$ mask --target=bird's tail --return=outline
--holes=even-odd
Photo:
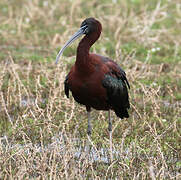
[[[130,117],[129,116],[128,112],[126,108],[121,108],[119,109],[114,109],[115,112],[117,116],[121,118],[121,119],[126,118]]]

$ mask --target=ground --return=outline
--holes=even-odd
[[[0,117],[0,179],[99,179],[103,178],[142,179],[178,179],[181,175],[181,81],[181,4],[179,0],[155,0],[151,1],[147,0],[115,0],[85,1],[81,0],[71,1],[64,0],[60,1],[56,0],[25,1],[21,0],[8,1],[2,0],[0,4]],[[75,61],[76,48],[79,40],[66,49],[57,66],[55,64],[56,55],[62,46],[79,27],[82,21],[88,17],[95,17],[102,23],[103,31],[100,38],[91,49],[91,51],[111,58],[119,64],[125,71],[131,87],[129,92],[131,107],[129,111],[130,118],[122,120],[117,118],[112,111],[113,125],[113,150],[114,160],[110,163],[109,150],[108,113],[101,111],[92,111],[93,134],[91,138],[93,144],[89,159],[84,151],[87,139],[86,133],[87,125],[87,118],[85,108],[76,103],[73,98],[67,99],[64,92],[64,80],[66,75]]]

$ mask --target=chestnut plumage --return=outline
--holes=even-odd
[[[107,110],[105,111],[113,110],[119,118],[129,118],[128,109],[130,108],[128,92],[128,88],[130,88],[128,81],[126,77],[126,74],[120,66],[112,60],[106,57],[88,52],[90,48],[100,36],[102,29],[101,23],[93,18],[86,18],[82,23],[80,28],[62,48],[57,56],[56,63],[58,63],[58,61],[65,48],[79,37],[82,35],[85,35],[78,45],[75,64],[71,69],[66,78],[64,83],[65,87],[65,93],[69,98],[69,91],[71,91],[74,98],[77,102],[81,104],[86,106],[87,112],[91,112],[91,108],[98,110]],[[110,125],[109,130],[112,131],[112,125]],[[91,132],[89,126],[88,130],[89,134]]]

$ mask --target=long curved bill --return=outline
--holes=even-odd
[[[63,52],[68,46],[82,35],[84,34],[85,28],[88,26],[84,26],[82,27],[68,40],[62,48],[57,55],[56,60],[56,65],[58,62],[60,57]]]

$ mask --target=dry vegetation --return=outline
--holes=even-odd
[[[111,1],[105,0],[95,1],[47,0],[43,1],[31,0],[27,1],[19,0],[9,1],[1,0],[0,5],[0,139],[0,179],[126,179],[181,179],[181,173],[181,49],[181,35],[180,31],[181,21],[181,4],[179,0],[162,0],[158,1],[130,0],[123,1],[117,0]],[[67,99],[64,94],[63,83],[65,77],[73,62],[74,64],[76,43],[66,50],[57,68],[54,63],[56,54],[61,47],[78,28],[82,20],[91,16],[96,17],[102,22],[103,32],[99,41],[93,46],[92,51],[112,58],[125,69],[131,86],[130,95],[131,106],[129,119],[120,120],[112,113],[114,125],[113,133],[114,155],[113,163],[109,161],[109,151],[107,112],[92,112],[93,120],[92,150],[89,156],[85,153],[87,120],[85,108],[76,103],[73,98]]]

